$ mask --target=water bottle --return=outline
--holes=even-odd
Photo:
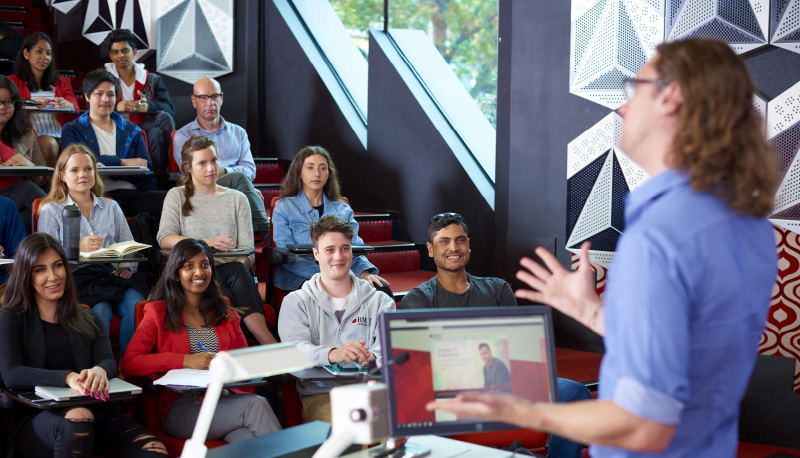
[[[63,236],[62,245],[69,260],[78,260],[79,256],[80,232],[80,224],[81,212],[78,206],[74,205],[66,205],[62,212]]]

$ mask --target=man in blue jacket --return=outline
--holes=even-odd
[[[83,143],[94,153],[98,163],[104,166],[132,166],[147,167],[152,173],[152,163],[140,128],[126,120],[114,110],[118,88],[118,79],[105,70],[95,70],[85,76],[82,89],[90,109],[78,118],[64,125],[62,132],[62,148],[77,143]],[[150,174],[105,177],[103,181],[108,196],[117,201],[127,216],[134,216],[139,213],[146,212],[160,215],[166,191],[154,191],[154,175]]]

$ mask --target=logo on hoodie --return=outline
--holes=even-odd
[[[352,323],[357,325],[359,326],[368,327],[369,325],[369,318],[365,317],[357,317],[352,320]]]

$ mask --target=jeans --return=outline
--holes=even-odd
[[[554,435],[550,435],[550,439],[547,458],[580,458],[582,453],[582,445],[577,443]],[[559,398],[559,402],[570,402],[591,399],[591,393],[583,384],[567,379],[557,378]]]
[[[135,309],[137,303],[146,299],[134,288],[128,288],[125,293],[122,300],[112,305],[109,301],[100,302],[94,305],[92,309],[100,318],[105,325],[108,332],[110,332],[110,326],[114,312],[121,317],[121,322],[119,336],[119,355],[121,360],[127,345],[131,340],[135,330]]]

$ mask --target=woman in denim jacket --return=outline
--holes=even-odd
[[[310,146],[302,149],[295,156],[281,185],[281,199],[276,202],[272,215],[273,240],[278,248],[285,249],[290,244],[311,244],[310,226],[324,215],[335,215],[350,223],[354,230],[352,245],[364,245],[363,241],[358,235],[358,225],[353,216],[353,209],[341,200],[338,174],[329,154],[324,148],[317,146]],[[278,266],[275,275],[275,287],[292,292],[321,270],[313,258],[291,257],[287,262]],[[391,296],[387,281],[377,275],[379,270],[362,255],[353,257],[351,270],[357,277],[369,281],[373,287],[378,287]]]

